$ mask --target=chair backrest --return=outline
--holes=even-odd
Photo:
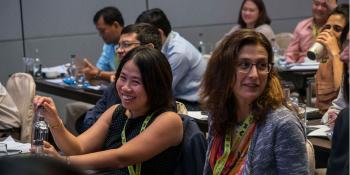
[[[205,162],[207,145],[207,142],[203,133],[202,133],[194,119],[184,114],[180,114],[181,118],[183,122],[184,131],[183,138],[181,145],[181,150],[177,161],[177,165],[175,169],[174,175],[199,175],[203,174],[203,170]]]
[[[21,133],[20,140],[23,142],[30,142],[31,140],[32,127],[32,123],[34,116],[34,112],[33,99],[35,95],[36,90],[36,86],[32,76],[26,73],[14,73],[8,80],[6,86],[6,88],[8,92],[11,96],[19,111],[20,116],[21,120]]]
[[[183,103],[176,101],[176,106],[178,115],[179,114],[183,114],[187,115],[188,113],[188,111],[186,107]]]
[[[288,46],[290,42],[293,37],[293,34],[288,32],[281,32],[283,33],[279,33],[275,35],[275,38],[276,42],[278,45],[280,49],[285,50]]]
[[[313,175],[315,172],[315,158],[314,149],[312,144],[307,138],[306,143],[306,148],[308,160],[308,164],[309,174]]]

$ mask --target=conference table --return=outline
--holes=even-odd
[[[316,164],[316,168],[327,168],[328,158],[330,154],[331,146],[331,142],[328,138],[322,137],[308,137],[308,140],[313,144],[315,155]],[[308,125],[317,125],[321,124],[320,118],[316,120],[310,120],[308,121]]]
[[[35,80],[36,86],[36,90],[58,96],[70,99],[88,103],[92,104],[96,104],[96,103],[102,96],[103,90],[98,90],[83,88],[79,88],[71,86],[59,81],[59,79],[54,80],[48,79],[36,78]]]

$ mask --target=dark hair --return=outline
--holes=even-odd
[[[109,6],[111,7],[106,7],[100,10],[94,15],[93,20],[94,24],[96,25],[98,21],[101,16],[103,17],[105,23],[109,25],[111,25],[115,22],[118,22],[120,26],[124,26],[124,20],[122,15],[118,8]]]
[[[144,46],[140,46],[133,49],[127,53],[121,61],[116,73],[116,79],[117,81],[123,68],[125,64],[129,61],[133,61],[138,68],[141,74],[142,78],[143,85],[148,98],[149,108],[148,112],[152,112],[165,109],[172,109],[173,96],[172,93],[172,74],[170,65],[168,61],[164,55],[160,51],[156,49]]]
[[[20,156],[14,156],[4,157],[0,158],[0,169],[1,175],[48,175],[46,174],[55,175],[81,175],[86,174],[74,166],[66,164],[66,163],[48,156],[41,156],[25,155]]]
[[[244,5],[247,1],[250,1],[254,3],[258,8],[259,12],[259,16],[255,24],[254,28],[255,28],[261,25],[266,24],[271,24],[271,21],[267,13],[263,0],[244,0],[241,5],[239,12],[238,19],[238,23],[241,27],[242,28],[246,28],[247,26],[247,25],[244,21],[242,17],[242,9]]]
[[[214,51],[211,58],[209,60],[207,68],[202,81],[200,99],[204,109],[208,110],[211,115],[213,131],[218,134],[224,134],[226,128],[232,128],[237,121],[236,112],[237,114],[237,98],[234,94],[232,87],[236,82],[236,76],[239,52],[244,46],[251,45],[260,45],[265,48],[265,49],[268,54],[268,63],[273,64],[273,54],[270,42],[264,35],[251,29],[241,29],[225,37],[224,39]],[[263,92],[252,104],[252,113],[256,121],[261,121],[265,119],[268,111],[286,104],[283,93],[276,71],[273,68],[268,75],[266,87]]]
[[[349,71],[348,73],[349,69],[348,64],[344,64],[343,77],[343,88],[342,86],[343,90],[342,88],[343,92],[343,97],[346,103],[349,104]]]
[[[160,50],[162,46],[160,34],[157,28],[154,26],[150,24],[146,23],[141,23],[137,24],[132,24],[127,26],[122,30],[121,35],[124,34],[136,33],[137,35],[137,40],[141,42],[141,45],[152,43],[156,49]]]
[[[349,30],[349,4],[347,4],[343,3],[345,4],[340,4],[334,9],[333,10],[330,14],[330,16],[333,15],[340,15],[344,17],[345,19],[346,24],[343,30],[342,31],[340,38],[340,44],[343,44],[346,40]]]
[[[135,23],[149,23],[155,26],[160,29],[164,32],[165,36],[169,36],[168,35],[171,31],[172,30],[171,25],[167,17],[163,11],[161,9],[157,8],[153,8],[142,12],[137,18]]]

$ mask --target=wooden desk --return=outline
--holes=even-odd
[[[63,84],[52,83],[44,80],[45,79],[35,79],[36,86],[36,90],[39,91],[51,94],[70,99],[84,102],[92,104],[96,104],[96,103],[102,96],[102,91],[87,90],[76,88]]]
[[[313,145],[315,154],[316,166],[316,168],[325,168],[327,167],[328,159],[331,149],[331,142],[328,138],[316,137],[308,137],[308,138]],[[308,123],[308,125],[316,125],[321,124],[320,120],[309,120]]]
[[[328,138],[316,137],[308,137],[309,140],[313,143],[314,147],[317,147],[324,150],[328,152],[330,152],[331,146],[331,142]],[[319,119],[315,120],[310,120],[308,121],[308,125],[319,125],[321,124],[321,120]]]

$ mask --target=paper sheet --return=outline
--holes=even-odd
[[[58,65],[60,66],[48,67],[42,68],[42,72],[46,73],[49,72],[56,72],[60,74],[61,73],[67,74],[67,67],[64,65]]]
[[[331,128],[329,126],[325,125],[311,125],[307,127],[313,128],[311,127],[317,128],[319,128],[309,133],[308,136],[326,137],[329,138],[327,137],[331,135]]]
[[[317,108],[310,107],[306,107],[306,113],[310,113],[319,111],[319,109]]]
[[[10,136],[8,137],[3,141],[1,142],[0,143],[4,143],[7,144],[7,150],[21,150],[21,153],[28,153],[30,148],[31,148],[31,144],[29,143],[23,143],[17,142]]]
[[[62,84],[63,83],[63,79],[62,78],[59,78],[55,79],[45,79],[45,81],[57,84]]]
[[[188,115],[193,118],[201,120],[207,120],[208,118],[208,116],[201,113],[203,112],[199,111],[188,111]]]

